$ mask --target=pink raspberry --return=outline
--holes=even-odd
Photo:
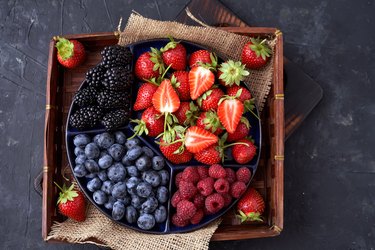
[[[233,183],[230,188],[230,195],[234,198],[239,198],[246,190],[246,184],[242,182],[238,181],[237,181]]]
[[[171,199],[171,204],[173,207],[177,207],[177,205],[180,201],[184,200],[183,199],[178,189],[173,195]]]
[[[174,214],[172,217],[172,224],[178,227],[184,227],[188,225],[189,221],[187,220],[185,220],[181,218],[178,216],[176,215],[178,214]]]
[[[210,214],[213,214],[217,212],[224,207],[224,198],[220,195],[221,194],[215,193],[208,196],[205,201],[205,207]]]
[[[229,195],[231,194],[226,193],[222,194],[222,195],[224,199],[224,207],[228,207],[231,203],[232,201],[232,197]]]
[[[218,178],[214,184],[214,187],[217,192],[218,193],[222,194],[224,193],[228,193],[230,188],[230,184],[229,183],[226,179],[220,178],[219,180]]]
[[[208,168],[204,166],[198,166],[197,168],[198,174],[199,172],[200,179],[204,179],[208,177],[209,177],[208,172]]]
[[[196,209],[195,205],[191,202],[187,200],[182,200],[177,204],[176,213],[178,217],[184,220],[188,220],[192,218],[196,212]]]
[[[233,169],[229,168],[225,168],[227,176],[226,177],[227,181],[231,184],[236,181],[236,174]]]
[[[190,167],[186,167],[182,173],[182,178],[183,180],[191,182],[195,184],[200,180],[200,177],[198,172],[197,167],[189,166]]]
[[[175,182],[177,189],[179,186],[179,184],[182,179],[182,172],[181,172],[177,174],[175,178]]]
[[[204,215],[203,209],[198,209],[200,210],[197,210],[193,217],[190,219],[190,223],[193,224],[197,224],[203,219]]]
[[[197,187],[199,191],[203,196],[207,196],[211,194],[213,192],[214,188],[214,179],[212,177],[208,177],[204,179],[199,181],[197,185]]]
[[[227,177],[226,176],[226,172],[224,168],[220,165],[218,164],[214,164],[209,167],[209,176],[216,179],[223,178]]]
[[[197,192],[198,191],[194,184],[192,182],[188,182],[184,180],[181,180],[179,184],[179,190],[181,195],[183,199],[187,199],[188,200],[194,197],[194,196]]]
[[[198,193],[197,193],[194,198],[193,201],[194,205],[198,208],[202,208],[204,206],[205,198],[202,194]]]
[[[241,167],[241,168],[237,170],[236,175],[237,181],[240,181],[245,183],[245,184],[249,182],[251,177],[251,171],[246,167]]]

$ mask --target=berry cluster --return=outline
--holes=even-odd
[[[79,134],[74,137],[73,142],[75,146],[74,153],[76,156],[75,160],[74,175],[79,178],[86,177],[88,181],[86,186],[89,191],[93,193],[92,197],[95,203],[111,211],[113,219],[125,221],[130,224],[137,223],[138,227],[145,230],[151,230],[156,224],[166,222],[167,214],[166,204],[169,198],[169,194],[168,187],[170,175],[165,168],[165,160],[160,156],[155,156],[153,151],[146,146],[142,147],[141,143],[137,138],[131,139],[127,139],[125,135],[120,130],[112,134],[107,132],[95,135],[92,139],[86,134]]]
[[[173,195],[171,199],[171,204],[176,210],[172,217],[172,222],[175,226],[182,227],[186,226],[189,224],[197,224],[202,220],[205,215],[214,214],[231,204],[233,198],[238,199],[246,190],[246,184],[251,180],[251,172],[247,167],[242,167],[235,172],[232,168],[225,168],[218,164],[214,164],[208,168],[203,166],[193,167],[191,166],[184,169],[183,172],[178,173],[175,178],[175,183],[177,190]]]

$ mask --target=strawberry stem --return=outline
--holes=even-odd
[[[222,146],[223,150],[224,149],[228,147],[230,147],[236,145],[245,145],[249,147],[249,145],[247,143],[243,142],[237,142],[229,144]]]
[[[53,183],[63,192],[64,192],[63,188],[60,186],[55,182]]]

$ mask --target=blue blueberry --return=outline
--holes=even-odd
[[[117,200],[113,197],[112,196],[108,196],[108,200],[104,205],[104,207],[110,210],[114,209],[113,208],[113,206],[116,201]]]
[[[152,187],[149,183],[145,182],[142,182],[138,184],[136,188],[137,192],[137,195],[141,197],[145,197],[143,198],[149,197],[152,192]]]
[[[106,203],[108,201],[108,197],[107,197],[106,193],[100,190],[98,190],[93,193],[93,198],[94,202],[98,204],[98,205],[102,205]]]
[[[78,164],[84,164],[84,163],[87,159],[86,155],[79,154],[75,159],[75,163]]]
[[[143,152],[141,147],[137,145],[127,151],[126,156],[129,161],[133,161],[137,159]]]
[[[107,132],[105,132],[101,134],[100,135],[98,139],[97,143],[100,148],[104,148],[107,149],[115,143],[115,141],[114,136]]]
[[[108,181],[104,181],[101,187],[101,190],[107,194],[110,195],[112,191],[113,187],[113,183],[111,181],[107,180]]]
[[[130,160],[126,154],[122,159],[121,161],[123,165],[128,166],[129,166],[133,165],[133,161]]]
[[[99,157],[98,163],[99,167],[103,169],[107,169],[108,168],[112,165],[113,161],[113,158],[109,155],[105,155],[100,158]]]
[[[97,145],[98,145],[98,141],[100,136],[100,134],[98,134],[93,137],[93,142]]]
[[[143,146],[142,149],[144,154],[150,158],[151,158],[155,155],[154,154],[153,150],[146,146]]]
[[[119,144],[113,144],[108,150],[108,152],[112,157],[115,161],[120,161],[123,157],[125,155],[126,151],[125,147]]]
[[[137,168],[133,165],[131,166],[126,167],[127,172],[129,176],[134,177],[138,177],[140,174]]]
[[[161,223],[166,221],[167,215],[167,211],[165,207],[166,206],[161,205],[155,210],[154,215],[154,216],[156,223]]]
[[[74,152],[75,156],[82,155],[86,154],[85,153],[83,149],[79,147],[75,147]]]
[[[85,134],[79,134],[75,136],[73,140],[73,144],[77,147],[83,147],[87,145],[91,140],[89,136]]]
[[[139,178],[135,177],[130,177],[126,182],[126,187],[129,189],[136,188],[137,186],[141,181]]]
[[[92,159],[98,158],[100,154],[100,151],[98,147],[95,143],[90,143],[86,145],[85,149],[85,153],[87,157],[87,158]]]
[[[126,141],[125,145],[128,150],[129,150],[135,147],[136,146],[140,145],[140,140],[136,138],[132,138],[134,139],[131,139],[127,141]]]
[[[160,185],[161,181],[161,178],[159,174],[155,171],[152,170],[150,171],[143,172],[142,177],[143,180],[148,183],[151,184],[152,187],[156,187]]]
[[[137,159],[135,163],[136,166],[139,171],[145,171],[149,169],[150,169],[151,165],[151,161],[149,157],[145,155],[143,155]]]
[[[89,159],[90,160],[86,160],[84,164],[86,169],[91,173],[96,173],[100,171],[99,166],[95,160]]]
[[[118,132],[115,132],[115,139],[116,143],[121,144],[125,144],[126,140],[126,137],[124,133],[120,131],[116,131]]]
[[[131,205],[137,209],[140,209],[142,205],[142,203],[146,201],[146,199],[138,196],[136,195],[134,196],[132,196],[131,199]]]
[[[97,177],[97,173],[90,173],[85,176],[85,177],[91,179]]]
[[[87,183],[87,189],[91,192],[93,192],[100,189],[102,185],[102,183],[98,177],[96,177],[92,179]]]
[[[141,209],[144,213],[151,213],[155,211],[155,210],[158,206],[158,200],[154,197],[149,197],[143,204],[142,202]]]
[[[107,174],[108,173],[104,170],[101,171],[97,173],[98,178],[102,181],[106,181],[108,179]]]
[[[117,182],[124,181],[126,177],[126,170],[124,166],[120,163],[114,163],[108,170],[107,175],[110,180],[114,182]]]
[[[138,214],[136,209],[132,206],[127,206],[129,207],[126,207],[125,217],[127,222],[130,223],[135,223],[137,220],[137,214]]]
[[[131,197],[129,196],[127,196],[121,199],[116,199],[122,202],[125,206],[127,206],[131,204]]]
[[[159,171],[158,170],[158,174],[159,174],[161,178],[161,182],[160,185],[167,186],[169,183],[170,176],[168,171],[164,169]]]
[[[79,164],[75,166],[74,171],[75,176],[79,177],[83,177],[88,174],[88,173],[84,165],[80,164]]]
[[[125,213],[125,208],[124,204],[120,201],[116,201],[113,205],[112,213],[112,217],[113,219],[119,221],[117,220],[121,220],[124,217]]]
[[[144,230],[148,230],[152,229],[155,225],[155,220],[153,216],[154,215],[147,214],[143,214],[138,218],[137,223],[138,227]]]
[[[101,158],[106,155],[110,155],[109,154],[107,150],[102,150],[100,153],[99,158]]]
[[[165,165],[165,161],[163,157],[159,156],[156,156],[152,158],[152,168],[155,170],[159,170],[163,169]]]
[[[165,186],[161,186],[157,189],[156,196],[157,198],[160,203],[164,203],[167,202],[168,198],[168,193],[169,193],[167,188]]]
[[[111,192],[113,197],[117,199],[121,199],[125,197],[127,194],[126,184],[123,182],[120,182],[116,183],[113,187],[112,192]]]

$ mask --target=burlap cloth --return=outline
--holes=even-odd
[[[113,222],[96,209],[92,204],[88,204],[86,221],[79,223],[69,219],[61,223],[55,223],[47,239],[51,239],[64,240],[73,243],[90,243],[114,249],[150,250],[155,249],[161,250],[162,249],[208,249],[210,239],[220,223],[222,219],[218,219],[201,229],[189,233],[158,235],[141,233],[121,226]],[[218,53],[226,59],[240,60],[242,47],[245,43],[249,41],[248,37],[235,34],[209,27],[201,27],[189,26],[174,22],[166,22],[149,19],[132,13],[124,30],[120,35],[119,45],[126,45],[137,41],[155,38],[164,38],[170,35],[175,38],[191,41],[205,46]],[[249,76],[246,80],[260,110],[262,110],[265,101],[269,92],[272,78],[273,64],[273,57],[271,57],[271,61],[265,68],[255,71],[251,71]],[[267,41],[274,51],[275,42],[274,38]]]

